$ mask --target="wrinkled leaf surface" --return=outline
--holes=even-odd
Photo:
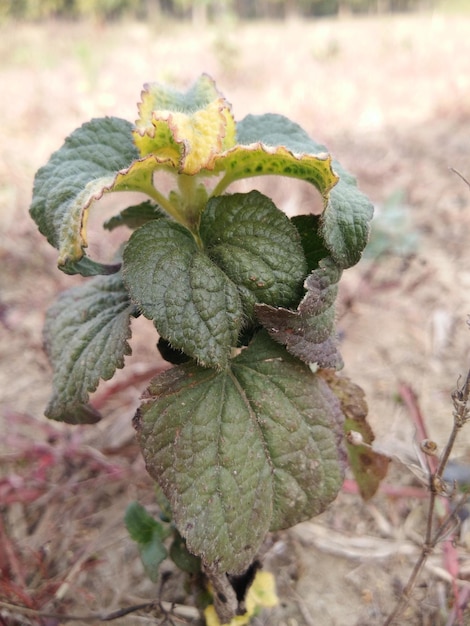
[[[109,276],[100,276],[62,293],[48,311],[44,331],[45,348],[53,367],[53,394],[45,413],[49,418],[70,423],[91,423],[99,420],[99,415],[88,403],[89,392],[96,390],[100,379],[107,380],[112,377],[116,369],[123,367],[125,355],[129,355],[131,351],[128,341],[131,335],[130,326],[130,317],[134,310],[120,273]]]
[[[302,285],[306,270],[306,262],[298,233],[285,214],[276,207],[270,199],[255,190],[247,194],[238,193],[211,199],[202,217],[200,232],[208,254],[240,290],[245,314],[252,318],[255,301],[284,306],[296,306],[302,294]]]
[[[296,311],[291,310],[280,307],[273,307],[258,303],[255,308],[257,317],[270,334],[273,339],[286,346],[289,352],[307,363],[316,363],[322,368],[331,368],[338,369],[342,367],[343,362],[337,347],[337,340],[335,334],[335,304],[341,270],[329,259],[325,259],[320,263],[320,267],[309,275],[304,284],[307,292]]]
[[[224,367],[229,359],[232,346],[236,345],[238,335],[242,322],[242,306],[236,286],[199,248],[190,232],[179,224],[163,219],[149,222],[134,232],[125,248],[123,258],[123,272],[132,298],[146,317],[153,320],[158,331],[174,348],[179,349],[197,360],[200,364],[211,367]]]
[[[339,448],[342,426],[342,415],[336,398],[324,381],[262,333],[224,371],[206,370],[188,364],[177,367],[153,379],[135,421],[148,472],[157,480],[170,502],[178,530],[186,540],[189,550],[222,571],[241,572],[250,564],[267,531],[285,528],[319,513],[334,499],[342,483],[342,456]]]

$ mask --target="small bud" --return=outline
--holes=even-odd
[[[364,443],[363,437],[362,434],[356,431],[351,430],[346,433],[346,439],[349,444],[355,446],[363,445]]]
[[[437,445],[434,441],[427,439],[425,439],[421,441],[420,446],[421,451],[425,453],[426,455],[431,456],[436,456],[437,454]]]

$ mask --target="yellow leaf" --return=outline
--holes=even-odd
[[[218,195],[230,184],[238,179],[264,175],[277,175],[291,177],[304,180],[314,185],[325,198],[338,181],[338,176],[333,172],[330,155],[324,153],[316,155],[306,154],[295,154],[283,146],[272,148],[259,143],[247,145],[238,145],[216,156],[213,169],[214,173],[226,172],[213,194]]]
[[[191,175],[196,174],[203,168],[212,169],[215,156],[235,145],[236,137],[236,128],[230,105],[216,89],[214,81],[204,74],[185,94],[157,84],[146,85],[142,95],[142,101],[139,106],[140,115],[133,133],[135,144],[142,156],[153,155],[160,161],[166,160],[181,173]]]
[[[279,602],[275,589],[275,579],[272,573],[264,571],[258,571],[251,586],[247,592],[246,601],[247,612],[243,615],[234,617],[229,624],[221,624],[213,605],[209,605],[204,611],[206,626],[244,626],[250,623],[251,618],[262,608],[270,608],[276,606]]]

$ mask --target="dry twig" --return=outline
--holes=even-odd
[[[11,603],[0,601],[0,608],[10,612],[34,618],[45,618],[58,620],[60,623],[73,622],[91,623],[102,622],[109,622],[139,611],[144,611],[155,610],[167,620],[175,620],[180,623],[185,624],[189,624],[191,620],[196,619],[200,616],[198,610],[192,607],[181,605],[177,605],[167,602],[148,602],[116,610],[110,613],[104,614],[72,615],[55,613],[33,609]]]
[[[454,497],[455,490],[450,491],[443,478],[443,474],[449,459],[456,440],[461,429],[470,418],[470,408],[469,404],[470,390],[470,369],[466,377],[464,384],[453,392],[452,397],[454,407],[453,416],[454,420],[452,430],[445,448],[440,458],[436,469],[429,473],[429,485],[430,495],[425,536],[420,555],[412,571],[408,581],[394,610],[384,622],[383,626],[391,626],[402,613],[409,602],[419,576],[429,556],[433,551],[438,543],[454,532],[458,522],[458,513],[466,501],[466,496],[461,497],[456,505],[434,531],[434,512],[437,496]]]

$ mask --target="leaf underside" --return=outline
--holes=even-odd
[[[296,311],[259,304],[255,308],[257,317],[273,339],[286,346],[287,350],[298,358],[307,363],[317,363],[320,368],[328,368],[339,369],[344,365],[337,347],[337,340],[335,334],[335,304],[341,270],[329,259],[325,259],[320,263],[320,267],[312,272],[305,281],[307,292]]]
[[[139,156],[131,135],[132,125],[127,121],[117,118],[109,117],[90,121],[72,133],[61,148],[52,155],[48,163],[37,172],[34,183],[33,196],[30,212],[41,233],[46,236],[50,244],[59,250],[59,266],[69,273],[74,273],[73,264],[82,259],[87,243],[85,228],[88,211],[92,202],[114,187],[119,171],[127,167]]]
[[[135,419],[139,440],[149,473],[157,480],[170,502],[178,530],[186,540],[190,551],[202,557],[204,564],[216,565],[222,571],[239,573],[249,565],[267,532],[287,527],[320,513],[335,497],[342,483],[342,456],[339,448],[342,426],[342,416],[337,400],[323,380],[262,333],[223,371],[205,370],[189,364],[178,366],[155,378],[150,385]]]
[[[80,423],[92,423],[99,420],[100,416],[88,403],[89,392],[96,390],[100,379],[107,380],[112,377],[116,369],[124,367],[124,356],[132,354],[128,341],[131,335],[130,326],[130,317],[134,311],[134,307],[130,300],[120,274],[95,277],[84,284],[62,293],[48,311],[44,329],[45,348],[53,367],[53,394],[44,414],[49,418],[73,424]]]
[[[116,215],[106,221],[103,226],[106,229],[111,231],[121,226],[126,226],[133,230],[152,220],[161,218],[165,215],[161,209],[154,203],[150,201],[144,201],[142,203],[128,207]]]

